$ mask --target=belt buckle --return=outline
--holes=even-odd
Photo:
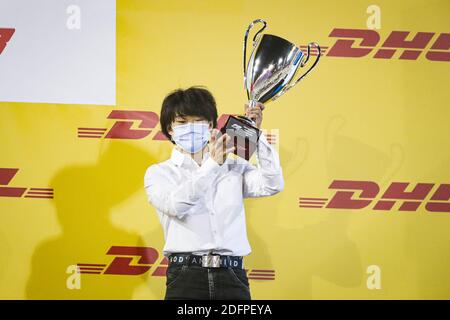
[[[220,255],[214,255],[208,254],[202,256],[202,267],[220,268]]]

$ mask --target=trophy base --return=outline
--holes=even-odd
[[[231,138],[231,142],[227,147],[235,146],[234,154],[244,159],[249,160],[255,151],[257,147],[258,142],[261,132],[258,128],[253,125],[253,121],[244,116],[232,116],[230,115],[225,124],[221,129],[222,134],[227,133]]]

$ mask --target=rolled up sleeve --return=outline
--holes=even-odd
[[[186,214],[195,214],[195,206],[201,202],[203,196],[210,187],[218,173],[220,167],[218,163],[209,157],[202,166],[189,178],[178,184],[173,183],[170,178],[166,176],[165,172],[156,165],[150,166],[147,170],[144,179],[144,185],[148,198],[149,203],[153,205],[158,210],[164,214],[182,219]]]

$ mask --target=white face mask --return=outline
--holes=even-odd
[[[208,143],[210,136],[209,124],[201,122],[191,122],[186,124],[174,126],[172,138],[175,143],[184,150],[189,153],[195,153],[203,149],[204,146]]]

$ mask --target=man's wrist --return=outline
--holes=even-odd
[[[211,157],[213,156],[209,157],[201,167],[205,169],[206,170],[216,171],[220,166],[219,162],[213,157]]]

